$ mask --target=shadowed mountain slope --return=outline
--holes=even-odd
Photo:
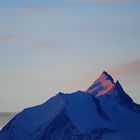
[[[0,140],[55,140],[116,140],[125,140],[123,139],[132,140],[136,140],[140,139],[140,106],[133,101],[125,92],[119,82],[114,82],[113,78],[107,72],[103,72],[99,78],[85,91],[79,91],[69,94],[60,93],[50,99],[46,102],[38,106],[28,108],[24,110],[13,118],[0,132]]]

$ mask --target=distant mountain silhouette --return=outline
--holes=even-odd
[[[114,82],[113,78],[108,73],[104,71],[98,79],[85,91],[79,91],[69,94],[59,93],[41,105],[25,109],[14,117],[0,132],[0,140],[140,140],[140,105],[136,104],[126,93],[119,82]]]

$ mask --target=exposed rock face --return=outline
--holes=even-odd
[[[93,83],[86,91],[86,92],[94,95],[95,96],[100,96],[106,94],[114,85],[115,84],[113,78],[108,73],[104,71],[98,79],[94,82]]]

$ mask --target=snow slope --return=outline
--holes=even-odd
[[[10,139],[19,140],[34,139],[38,136],[40,131],[50,123],[56,116],[64,107],[64,102],[60,96],[58,95],[49,100],[45,103],[41,105],[23,110],[23,111],[14,117],[2,130],[0,134],[0,140],[12,140]]]

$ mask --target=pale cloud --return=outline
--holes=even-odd
[[[47,4],[30,4],[25,6],[25,11],[30,14],[34,16],[36,16],[47,15],[47,11],[49,7]]]
[[[136,60],[131,62],[130,62],[122,65],[115,70],[114,72],[119,74],[120,75],[128,76],[135,75],[140,75],[140,60]]]
[[[40,3],[35,3],[31,4],[28,4],[23,7],[24,11],[28,14],[29,14],[33,16],[40,16],[38,17],[43,16],[47,17],[48,15],[54,13],[52,12],[56,13],[55,12],[57,13],[60,9],[61,8],[57,5],[52,4]]]
[[[139,0],[77,0],[77,2],[90,3],[132,3],[139,2]]]
[[[6,34],[8,35],[0,35],[0,47],[7,46],[15,46],[13,47],[19,46],[17,47],[24,46],[31,46],[34,42],[32,39],[25,37],[13,35]]]
[[[92,4],[93,2],[93,4],[98,3],[100,4],[104,3],[102,4],[107,3],[135,3],[140,2],[139,0],[65,0],[62,2],[55,1],[47,3],[42,2],[38,3],[27,4],[24,8],[27,13],[32,15],[35,16],[44,16],[48,15],[48,14],[51,8],[51,12],[57,9],[57,10],[61,10],[59,9],[57,8],[62,8],[61,5],[62,3],[62,5],[64,4],[68,5],[66,4],[90,4],[88,3]]]

